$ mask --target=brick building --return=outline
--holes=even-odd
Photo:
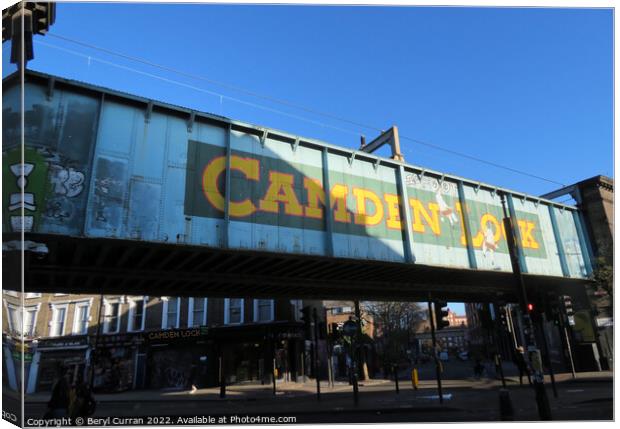
[[[581,212],[585,229],[590,239],[591,248],[590,252],[593,257],[594,270],[607,270],[611,287],[614,287],[611,278],[613,274],[614,212],[614,179],[600,175],[590,178],[544,195],[543,197],[553,199],[570,195]],[[578,314],[585,320],[592,319],[592,323],[586,323],[586,327],[576,332],[576,339],[583,344],[581,354],[583,363],[592,359],[591,365],[604,369],[613,368],[613,296],[602,288],[595,286],[587,288],[588,303],[577,303]],[[587,353],[593,355],[591,359],[586,358]],[[595,344],[594,351],[588,344]]]
[[[299,320],[300,300],[237,299],[184,297],[162,297],[105,295],[102,302],[99,295],[45,294],[27,293],[24,297],[24,322],[22,327],[19,293],[4,290],[3,295],[3,375],[11,388],[17,389],[20,381],[22,343],[19,336],[23,333],[25,364],[24,382],[27,393],[50,390],[61,365],[67,366],[73,379],[92,377],[95,390],[108,391],[148,388],[188,388],[192,385],[209,386],[218,384],[219,360],[222,356],[227,383],[253,380],[270,382],[274,358],[280,378],[294,380],[303,372],[302,358],[305,346],[303,325]],[[90,361],[95,363],[91,376]]]

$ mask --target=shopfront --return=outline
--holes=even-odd
[[[302,327],[296,323],[282,322],[270,322],[272,323],[235,326],[223,326],[212,329],[212,336],[224,363],[225,383],[230,384],[249,382],[271,383],[274,366],[277,379],[284,381],[297,381],[297,377],[301,374],[301,360],[303,337]],[[215,366],[214,371],[219,374],[219,367]],[[219,359],[219,354],[214,358]],[[214,378],[216,385],[218,380]]]
[[[31,344],[32,357],[31,362],[32,366],[30,372],[31,380],[26,381],[27,390],[35,390],[38,392],[47,392],[52,390],[54,384],[61,374],[61,368],[66,368],[70,382],[74,383],[86,376],[85,372],[89,356],[89,344],[87,336],[73,336],[68,337],[41,339]]]
[[[145,360],[145,372],[148,376],[145,379],[144,387],[152,389],[176,390],[191,389],[192,384],[199,388],[211,384],[208,378],[209,368],[215,365],[212,349],[212,343],[208,338],[209,330],[205,326],[195,328],[154,331],[145,334],[148,345],[148,350]]]
[[[94,350],[93,357],[94,364],[93,385],[94,392],[104,392],[108,393],[125,391],[131,389],[141,387],[136,385],[138,379],[137,375],[142,369],[140,365],[140,356],[144,354],[144,333],[123,333],[125,334],[102,335],[97,339],[93,339]]]

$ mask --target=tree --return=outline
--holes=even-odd
[[[382,302],[364,302],[364,313],[371,317],[375,328],[374,337],[377,348],[377,354],[385,369],[389,369],[390,366],[408,360],[408,356],[407,352],[414,337],[414,333],[416,329],[425,319],[425,312],[419,304],[410,302],[380,301]]]
[[[604,255],[600,255],[594,259],[592,278],[598,290],[604,290],[613,300],[613,265],[608,263],[608,258]]]

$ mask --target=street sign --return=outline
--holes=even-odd
[[[343,334],[347,336],[353,336],[356,334],[357,330],[357,323],[351,320],[348,321],[343,324]]]

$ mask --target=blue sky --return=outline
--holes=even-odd
[[[482,164],[402,139],[403,152],[407,162],[536,195],[599,174],[613,176],[613,12],[609,9],[358,7],[111,4],[58,4],[56,23],[48,36],[35,38],[35,60],[29,64],[30,68],[308,136],[343,146],[358,147],[360,133],[371,139],[377,131],[302,111],[201,81],[176,75],[52,37],[54,33],[194,74],[379,128],[398,125],[400,134],[550,179],[553,183]],[[129,71],[127,67],[197,87],[200,91]],[[3,60],[6,67],[8,46],[3,44]],[[263,106],[259,108],[232,100],[228,97]],[[280,110],[288,115],[267,111],[263,107]]]

